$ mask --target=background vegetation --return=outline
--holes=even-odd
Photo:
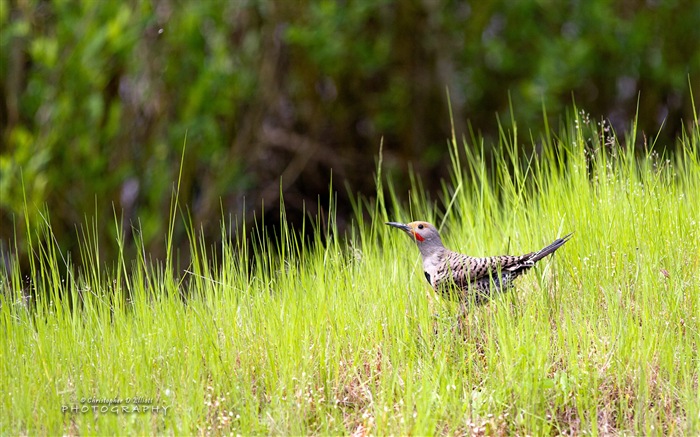
[[[683,133],[674,157],[649,152],[637,157],[631,143],[624,143],[584,115],[558,132],[542,131],[542,153],[521,158],[516,126],[506,129],[491,162],[478,144],[452,142],[452,176],[435,203],[424,197],[419,178],[413,179],[411,203],[400,202],[394,185],[378,169],[376,201],[357,200],[354,227],[346,236],[339,232],[333,209],[321,220],[304,222],[315,230],[312,244],[297,236],[284,219],[277,235],[267,234],[262,226],[233,238],[222,225],[222,256],[212,261],[210,245],[188,219],[184,206],[176,198],[167,217],[186,224],[192,263],[182,275],[172,273],[177,252],[171,244],[173,225],[166,236],[167,255],[162,263],[151,260],[142,245],[133,260],[121,250],[115,259],[102,263],[97,223],[80,231],[79,268],[57,245],[50,222],[42,222],[25,236],[33,256],[27,288],[15,258],[0,276],[0,372],[0,430],[9,435],[103,435],[107,434],[288,435],[698,435],[700,431],[700,356],[700,207],[700,130]],[[423,278],[415,245],[403,234],[384,225],[392,209],[392,219],[422,217],[444,225],[443,238],[450,247],[471,254],[521,253],[539,248],[570,231],[574,239],[518,281],[516,290],[472,311],[458,323],[456,306],[437,298]],[[93,413],[89,399],[122,399],[118,407],[134,408],[126,398],[151,399],[147,406],[169,409],[155,413]],[[87,408],[85,412],[62,412],[62,408]],[[120,236],[125,224],[111,223]]]
[[[656,147],[673,148],[682,127],[698,122],[692,115],[688,80],[700,91],[700,4],[696,1],[480,1],[476,2],[359,0],[353,1],[72,1],[0,0],[0,242],[3,253],[14,247],[25,255],[26,244],[11,245],[12,238],[24,239],[25,232],[14,232],[26,217],[32,226],[41,221],[38,210],[50,211],[53,235],[63,248],[77,254],[76,225],[95,218],[103,258],[113,258],[118,252],[117,237],[109,219],[115,214],[126,223],[138,224],[139,236],[127,225],[123,243],[130,254],[142,239],[148,252],[162,259],[169,204],[185,137],[189,147],[181,179],[180,199],[211,242],[221,237],[218,226],[222,211],[239,224],[266,210],[268,226],[278,224],[279,193],[284,193],[288,221],[299,224],[304,214],[328,213],[327,190],[331,179],[337,188],[337,225],[343,230],[352,214],[351,200],[355,192],[374,193],[372,170],[383,137],[385,169],[401,194],[409,188],[408,167],[424,177],[422,189],[435,194],[450,165],[444,144],[450,133],[446,89],[450,95],[457,137],[470,135],[470,125],[484,137],[486,146],[499,143],[497,118],[511,117],[524,126],[536,133],[546,122],[555,127],[573,98],[597,119],[607,118],[615,130],[625,131],[637,113],[641,132],[630,144],[638,149],[665,123]],[[188,243],[184,226],[175,227],[173,245],[185,249]],[[554,119],[541,118],[543,103]],[[538,138],[524,148],[542,147]]]

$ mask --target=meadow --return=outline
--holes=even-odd
[[[578,111],[559,131],[521,132],[513,123],[503,129],[493,156],[477,135],[449,140],[444,151],[452,156],[452,175],[436,199],[423,193],[420,177],[414,174],[411,193],[396,193],[379,154],[375,168],[377,191],[372,199],[357,197],[352,230],[340,234],[333,211],[302,224],[314,230],[315,241],[302,239],[291,225],[270,236],[256,223],[247,223],[246,232],[231,233],[226,216],[222,220],[222,242],[215,252],[188,221],[186,207],[173,198],[166,260],[153,260],[144,250],[134,259],[100,260],[94,218],[77,229],[81,253],[64,254],[52,239],[49,211],[41,227],[18,222],[16,232],[26,232],[32,255],[29,275],[24,278],[11,252],[0,273],[1,370],[0,433],[4,435],[184,434],[209,435],[464,435],[559,434],[698,435],[700,431],[700,359],[700,132],[696,126],[681,137],[673,152],[666,152],[632,123],[627,138],[643,138],[642,153],[606,125]],[[531,252],[572,231],[575,235],[564,247],[517,281],[515,290],[467,313],[458,321],[458,306],[435,295],[422,275],[419,253],[410,239],[383,222],[428,220],[440,226],[446,247],[477,256]],[[175,271],[171,229],[179,222],[188,225],[192,263],[185,271]],[[115,235],[122,235],[124,225],[115,213]]]

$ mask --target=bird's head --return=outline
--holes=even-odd
[[[387,225],[401,229],[414,239],[423,254],[425,249],[443,247],[443,245],[437,229],[430,223],[422,221],[416,221],[406,224],[394,222],[386,222]]]

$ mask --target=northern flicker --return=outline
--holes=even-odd
[[[517,256],[507,255],[477,258],[451,251],[444,247],[438,231],[432,224],[420,220],[406,224],[393,222],[385,223],[402,230],[414,239],[422,255],[424,275],[434,290],[446,297],[456,296],[463,303],[474,303],[478,305],[485,302],[494,294],[509,289],[514,279],[527,272],[536,262],[553,253],[569,240],[571,234],[557,240],[539,251]]]

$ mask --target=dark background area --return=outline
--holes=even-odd
[[[55,236],[65,250],[77,253],[76,227],[96,219],[102,260],[112,260],[116,250],[114,211],[125,223],[127,250],[135,248],[130,224],[136,225],[148,251],[158,258],[164,257],[169,207],[186,141],[179,200],[212,243],[220,239],[222,213],[238,222],[265,215],[268,226],[279,220],[279,196],[283,193],[288,219],[295,223],[327,206],[331,177],[338,196],[339,225],[347,224],[350,216],[349,195],[375,193],[373,176],[382,138],[384,168],[400,190],[407,190],[409,166],[423,179],[426,190],[436,191],[448,168],[447,140],[451,135],[447,96],[449,92],[456,135],[470,137],[469,127],[484,137],[487,148],[498,145],[498,118],[510,125],[511,114],[518,124],[523,144],[531,147],[530,132],[536,141],[543,126],[543,104],[555,130],[573,103],[598,120],[605,118],[622,134],[638,114],[639,127],[649,139],[665,124],[655,147],[674,148],[674,138],[694,122],[689,84],[700,94],[700,3],[696,1],[551,1],[543,0],[458,2],[445,0],[271,1],[115,1],[81,0],[72,1],[0,0],[0,154],[0,250],[13,250],[15,235],[21,252],[25,250],[25,198],[31,224],[42,219],[38,211],[48,211]],[[186,245],[185,229],[176,229],[176,246]],[[643,134],[634,143],[644,148]]]

